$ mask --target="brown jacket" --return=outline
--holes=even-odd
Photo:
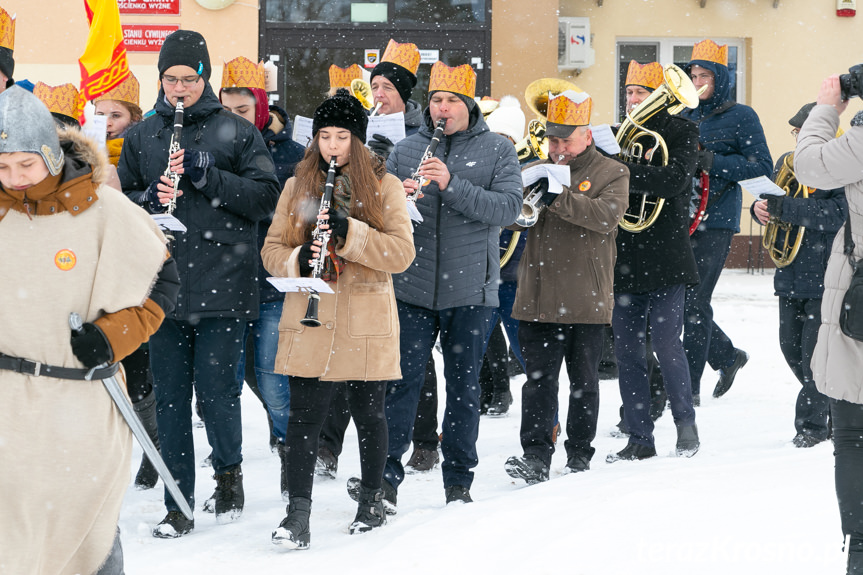
[[[348,239],[335,252],[347,262],[337,281],[329,285],[336,294],[321,294],[318,315],[322,325],[318,327],[304,327],[300,322],[305,316],[308,298],[304,293],[286,293],[282,317],[279,325],[280,335],[275,371],[288,375],[332,381],[372,381],[400,379],[399,326],[391,274],[403,272],[412,262],[415,254],[410,220],[407,213],[404,189],[400,181],[387,173],[380,184],[383,198],[385,230],[376,230],[358,220],[349,217]],[[292,177],[286,184],[280,199],[262,251],[263,266],[274,276],[299,278],[298,247],[285,245],[281,239],[289,218],[287,211],[288,199],[293,192],[296,179]]]
[[[527,230],[527,243],[518,268],[518,288],[511,316],[517,320],[570,324],[610,324],[613,307],[613,277],[616,255],[615,242],[618,224],[628,204],[629,171],[623,164],[602,156],[592,144],[569,164],[571,183],[548,208],[543,209],[536,224]]]

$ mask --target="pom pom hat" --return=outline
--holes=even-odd
[[[345,89],[339,89],[334,96],[330,97],[318,106],[314,113],[312,131],[314,137],[320,129],[327,127],[335,127],[347,129],[364,143],[366,142],[366,133],[368,122],[368,117],[360,102]]]

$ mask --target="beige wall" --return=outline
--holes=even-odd
[[[14,55],[16,63],[14,76],[16,80],[28,79],[34,82],[40,80],[52,86],[69,82],[78,86],[80,79],[78,60],[86,45],[88,26],[83,2],[71,0],[0,0],[0,5],[11,14],[16,14],[16,33]],[[213,71],[210,83],[216,88],[220,85],[222,63],[240,55],[256,60],[258,48],[258,0],[243,0],[220,10],[208,10],[193,0],[180,0],[180,16],[155,16],[121,15],[122,24],[150,24],[173,25],[201,32],[207,40]],[[152,107],[158,92],[157,52],[148,53],[129,52],[130,67],[141,84],[141,107],[146,110]]]

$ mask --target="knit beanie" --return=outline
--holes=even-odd
[[[497,108],[486,118],[486,122],[491,132],[499,133],[509,137],[516,143],[522,140],[524,135],[526,120],[524,112],[521,109],[519,101],[514,96],[505,96],[501,99]]]
[[[177,65],[183,65],[194,69],[196,73],[202,76],[205,81],[209,81],[211,70],[210,59],[206,42],[204,38],[200,33],[189,30],[177,30],[166,37],[159,53],[158,62],[158,69],[160,76],[168,69]]]
[[[319,105],[315,111],[313,117],[312,135],[315,136],[321,128],[332,127],[347,129],[364,143],[366,142],[366,134],[368,122],[368,117],[360,102],[345,89],[341,88],[332,96]]]
[[[409,100],[413,89],[416,85],[417,81],[417,77],[404,67],[392,62],[382,61],[373,70],[370,77],[370,83],[378,75],[382,76],[393,83],[401,98],[405,103]]]

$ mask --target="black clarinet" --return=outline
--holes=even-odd
[[[420,193],[421,188],[430,182],[418,174],[423,163],[428,159],[433,157],[444,131],[447,120],[442,118],[436,123],[436,127],[431,140],[420,160],[418,167],[410,177],[419,184],[416,191],[407,196],[407,200],[415,203]]]
[[[174,125],[169,147],[169,156],[168,165],[164,173],[172,182],[173,186],[173,195],[167,205],[167,213],[171,215],[176,207],[177,192],[181,175],[171,169],[171,155],[180,150],[180,143],[183,125],[184,103],[183,97],[177,99],[174,118]]]
[[[322,225],[328,224],[328,220],[318,219],[315,228],[312,233],[312,239],[321,241],[321,249],[317,258],[313,261],[311,278],[321,278],[328,253],[327,247],[331,236],[331,229],[321,230]],[[331,157],[325,185],[319,209],[319,213],[328,211],[332,203],[334,183],[337,164],[337,157]],[[318,318],[318,307],[320,296],[316,290],[312,289],[309,292],[309,299],[306,314],[300,323],[308,327],[319,327],[321,323]]]

